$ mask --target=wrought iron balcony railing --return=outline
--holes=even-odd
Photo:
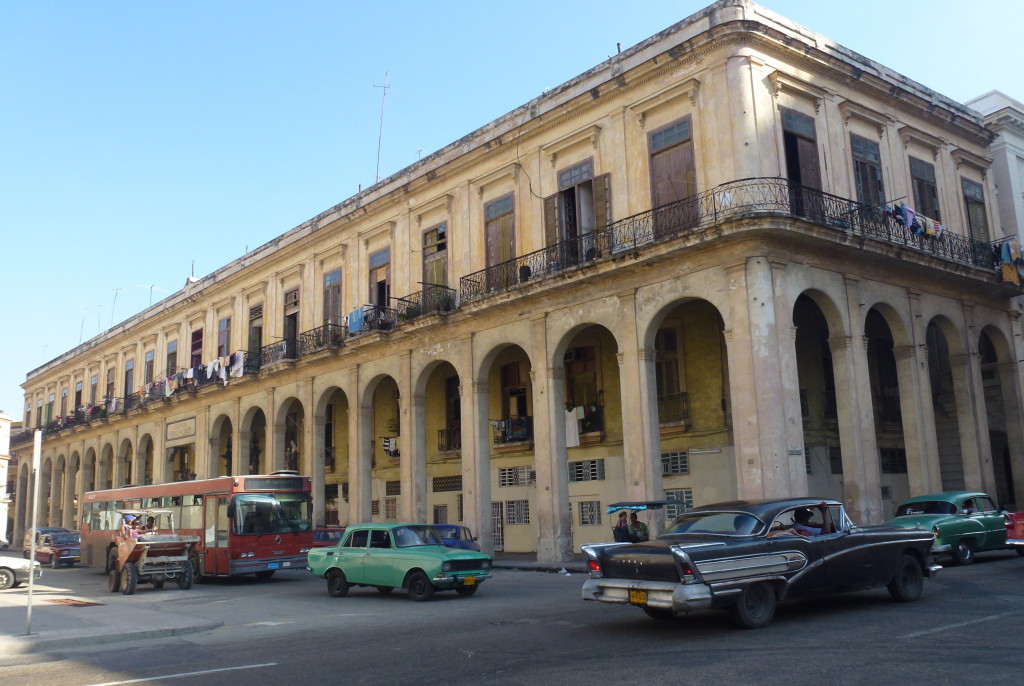
[[[663,424],[670,423],[688,423],[690,419],[690,413],[688,401],[688,395],[685,391],[675,393],[659,395],[657,399],[658,403],[659,423]]]
[[[347,329],[350,336],[356,335],[369,331],[390,331],[394,329],[398,320],[398,314],[396,309],[377,305],[365,305],[351,313],[347,320]]]
[[[598,260],[607,259],[680,236],[699,233],[724,221],[757,215],[797,217],[840,231],[912,248],[950,261],[994,270],[998,263],[992,246],[946,230],[937,237],[908,228],[881,207],[867,205],[792,183],[782,178],[752,178],[730,182],[682,200],[625,218],[600,229],[464,276],[460,281],[460,302],[464,303]]]
[[[245,359],[243,367],[244,374],[259,374],[262,364],[262,353],[261,349],[257,349],[253,350],[250,350],[245,353]]]
[[[456,309],[456,290],[449,287],[437,284],[430,284],[424,283],[421,291],[399,298],[391,298],[396,304],[395,308],[400,321],[408,321],[425,314],[436,312],[450,312]]]
[[[438,446],[437,448],[439,452],[447,452],[461,450],[462,446],[461,435],[461,427],[438,430]]]
[[[500,444],[529,441],[532,437],[532,417],[528,416],[513,416],[498,420],[492,420],[491,423],[493,428],[492,435],[494,444]]]
[[[298,341],[295,339],[283,339],[263,347],[260,352],[261,367],[277,363],[283,361],[293,361],[298,359]]]
[[[326,349],[334,349],[343,346],[347,333],[345,324],[325,324],[319,327],[300,334],[299,343],[299,352],[300,356]]]

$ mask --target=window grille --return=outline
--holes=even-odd
[[[593,460],[574,461],[568,463],[569,477],[569,482],[579,482],[586,481],[605,480],[605,460],[602,458]]]
[[[903,474],[907,473],[907,465],[905,448],[884,448],[879,450],[880,456],[881,468],[882,474]]]
[[[349,482],[344,482],[341,484],[341,488],[342,498],[347,502],[349,499]]]
[[[535,470],[528,466],[501,468],[499,471],[499,487],[504,487],[534,484],[536,481],[536,474]]]
[[[666,500],[673,502],[666,506],[666,516],[668,520],[672,520],[689,509],[693,508],[693,498],[692,489],[683,489],[667,490],[665,493]]]
[[[805,462],[805,466],[806,474],[813,474],[812,466],[812,462],[810,450],[806,446],[803,451],[803,454]]]
[[[456,475],[454,476],[434,477],[432,480],[432,492],[436,493],[445,492],[457,492],[462,490],[462,475]]]
[[[401,495],[401,482],[397,480],[392,481],[385,481],[385,495],[390,496],[396,496]]]
[[[829,447],[829,456],[831,471],[832,474],[843,474],[841,449],[837,446]]]
[[[661,458],[663,474],[689,474],[688,457],[688,453],[685,451],[662,453]]]
[[[506,501],[506,523],[510,525],[524,525],[530,523],[529,500],[520,500]]]
[[[299,289],[295,288],[285,292],[284,297],[284,304],[285,308],[298,306],[299,302]]]
[[[371,515],[375,516],[380,514],[380,501],[376,499],[371,501]]]
[[[397,498],[391,497],[387,497],[385,500],[385,519],[392,520],[397,519]]]
[[[579,526],[596,526],[601,525],[601,506],[600,501],[582,501],[578,503]]]

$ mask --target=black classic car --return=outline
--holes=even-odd
[[[696,610],[728,609],[738,625],[748,628],[764,627],[772,620],[777,600],[868,589],[885,586],[894,599],[907,603],[921,597],[924,576],[934,576],[941,567],[932,563],[932,533],[891,526],[854,526],[840,502],[826,499],[797,498],[781,500],[719,503],[690,510],[676,518],[663,534],[650,542],[583,545],[591,577],[583,584],[583,599],[638,606],[654,619],[667,619]]]

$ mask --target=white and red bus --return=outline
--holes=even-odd
[[[84,496],[81,518],[81,562],[90,566],[103,566],[106,573],[115,566],[117,553],[113,535],[124,525],[118,509],[159,508],[171,510],[176,532],[196,535],[201,539],[190,555],[197,575],[222,577],[249,574],[268,579],[278,569],[305,569],[307,551],[312,547],[312,507],[310,478],[291,472],[276,472],[269,475],[225,476],[208,479],[141,486],[134,486],[87,492]]]

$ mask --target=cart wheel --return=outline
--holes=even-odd
[[[135,562],[126,562],[121,571],[121,594],[128,595],[134,594],[138,583],[138,568]]]
[[[111,548],[108,552],[106,560],[105,572],[116,571],[117,569],[117,552],[116,548]]]
[[[120,573],[115,569],[108,572],[108,587],[110,592],[113,593],[117,592],[120,588]]]
[[[187,590],[192,587],[194,580],[194,575],[193,568],[191,564],[186,563],[177,578],[177,584],[179,589],[183,590]]]

